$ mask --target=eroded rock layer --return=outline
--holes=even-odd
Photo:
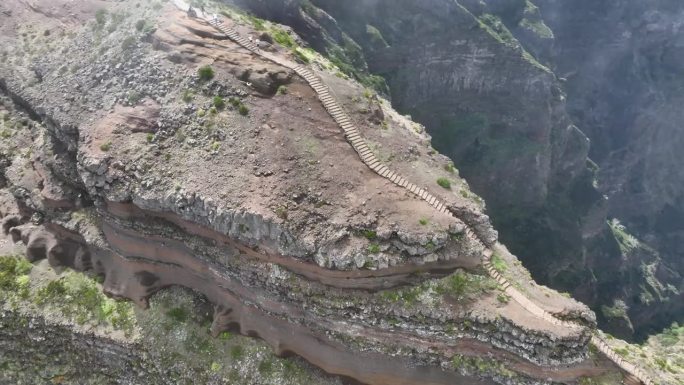
[[[142,24],[117,8],[104,18],[93,7],[76,17],[94,17],[88,30],[73,29],[74,36],[58,41],[63,52],[93,52],[91,57],[41,55],[22,58],[36,63],[34,69],[3,65],[0,69],[3,108],[13,125],[1,149],[0,211],[3,233],[26,245],[26,257],[31,261],[46,259],[53,265],[101,275],[105,294],[128,299],[145,308],[151,295],[169,286],[183,286],[202,294],[214,305],[213,334],[229,329],[265,340],[278,355],[296,354],[327,372],[370,384],[564,383],[616,370],[608,362],[589,359],[588,345],[593,318],[584,306],[531,283],[521,286],[530,296],[545,297],[556,313],[583,320],[585,326],[566,328],[546,322],[509,299],[485,273],[480,264],[483,246],[466,237],[466,223],[478,222],[483,233],[491,230],[481,200],[475,199],[448,161],[428,147],[429,137],[377,99],[368,98],[375,109],[387,110],[386,128],[365,128],[374,149],[404,175],[424,185],[445,180],[453,187],[434,193],[461,215],[447,216],[375,174],[363,165],[305,82],[214,34],[210,27],[170,7],[146,8]],[[324,75],[340,98],[355,99],[362,90],[355,81]],[[51,29],[68,28],[19,4],[14,11]],[[489,360],[493,365],[462,365],[463,360]],[[290,55],[290,50],[272,45],[272,54]],[[316,57],[323,73],[325,59]],[[240,33],[252,33],[247,24]],[[510,271],[522,271],[511,263]]]

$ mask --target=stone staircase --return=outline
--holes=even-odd
[[[358,154],[362,162],[378,175],[405,189],[426,202],[440,212],[457,217],[447,205],[426,189],[412,183],[380,162],[370,149],[350,116],[337,101],[330,89],[312,70],[291,60],[261,51],[257,45],[249,39],[242,36],[234,29],[224,25],[220,20],[209,20],[209,23],[232,40],[246,49],[262,57],[292,70],[304,79],[314,89],[323,105],[343,131],[347,140]],[[501,285],[505,293],[532,314],[554,325],[574,329],[583,328],[579,324],[561,320],[542,308],[512,286],[509,281],[492,266],[491,259],[493,252],[471,229],[467,227],[466,236],[484,248],[483,257],[483,265],[490,276]],[[628,362],[614,351],[596,332],[591,339],[593,345],[619,367],[627,373],[625,384],[634,384],[634,380],[645,385],[656,385],[643,370]]]

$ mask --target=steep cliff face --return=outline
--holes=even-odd
[[[591,172],[585,167],[589,144],[587,138],[573,125],[565,111],[565,96],[554,75],[525,50],[502,21],[509,14],[521,9],[515,4],[460,3],[447,1],[415,2],[360,2],[359,7],[347,7],[332,1],[314,1],[336,18],[364,49],[371,70],[381,74],[388,80],[394,102],[400,110],[423,122],[433,137],[433,145],[442,152],[449,155],[476,191],[484,197],[496,226],[501,229],[501,237],[513,250],[525,256],[527,265],[543,282],[552,282],[551,277],[571,260],[581,259],[583,234],[597,232],[597,222],[589,219],[603,209],[602,198],[591,186]],[[369,27],[375,28],[387,44],[379,49],[369,37]]]
[[[185,310],[202,314],[202,347],[215,346],[205,340],[228,331],[262,339],[279,356],[297,355],[326,372],[374,385],[522,383],[526,384],[569,383],[579,376],[623,375],[613,363],[587,349],[596,323],[593,314],[583,305],[533,282],[515,258],[498,245],[481,198],[471,192],[448,158],[435,152],[422,126],[395,112],[386,101],[359,85],[331,61],[299,45],[302,40],[283,27],[219,4],[207,5],[240,35],[259,41],[259,53],[170,3],[141,4],[135,15],[128,11],[134,2],[43,2],[3,2],[0,15],[7,60],[0,62],[0,83],[3,123],[0,147],[0,211],[2,235],[12,238],[30,263],[2,255],[0,277],[9,288],[8,331],[1,336],[9,351],[22,344],[23,305],[38,327],[31,335],[42,336],[46,328],[38,311],[50,306],[41,298],[47,294],[69,311],[74,297],[71,279],[59,277],[44,286],[35,284],[29,270],[41,263],[87,273],[99,280],[85,298],[104,322],[114,323],[111,300],[100,307],[101,292],[148,309],[157,293],[175,285],[193,290],[205,306]],[[130,368],[141,348],[102,370],[123,382],[149,371],[151,384],[168,374],[168,368]],[[534,312],[507,294],[509,287],[489,276],[482,263],[485,250],[502,275],[520,277],[519,290],[535,301]],[[116,353],[119,345],[79,336],[63,349],[66,362],[77,360],[79,347],[90,342]],[[232,363],[219,354],[211,355],[211,369],[229,376]],[[369,156],[403,175],[372,170]],[[336,110],[326,107],[322,84],[336,97]],[[194,378],[195,364],[180,368],[180,379]],[[9,378],[27,380],[12,362]],[[354,137],[345,134],[351,120],[360,126]],[[425,187],[413,193],[403,177]],[[47,355],[51,350],[32,343],[30,350]],[[72,383],[88,380],[87,374],[75,371]],[[340,109],[349,110],[346,122],[337,121]],[[267,383],[261,375],[243,383]],[[573,322],[568,328],[549,313]],[[368,144],[362,152],[351,145],[361,141]],[[52,341],[59,342],[66,331],[62,328]]]
[[[627,5],[620,3],[586,3],[511,1],[356,1],[351,4],[325,0],[289,1],[262,0],[237,3],[257,14],[290,24],[316,49],[357,69],[346,71],[361,79],[365,70],[385,77],[394,106],[424,124],[433,137],[432,146],[450,156],[477,193],[483,196],[502,240],[521,256],[535,278],[576,296],[596,308],[601,323],[617,335],[630,336],[661,328],[682,313],[678,301],[681,265],[677,260],[681,220],[681,173],[675,155],[681,135],[675,131],[682,85],[677,58],[680,48],[677,5],[670,3]],[[601,310],[615,308],[616,301],[625,304],[624,316]],[[599,165],[588,159],[589,150]]]
[[[568,109],[573,118],[592,141],[591,157],[599,164],[598,187],[608,198],[609,216],[620,220],[627,230],[634,235],[632,247],[621,247],[624,263],[631,264],[636,273],[620,282],[632,296],[624,298],[633,322],[639,326],[661,328],[682,315],[682,237],[684,226],[684,175],[679,154],[684,140],[681,123],[684,116],[681,107],[684,95],[684,31],[681,21],[684,16],[684,5],[676,1],[635,2],[617,1],[582,1],[570,3],[559,1],[546,0],[539,2],[544,18],[554,31],[556,41],[552,59],[556,72],[567,79]],[[641,290],[637,289],[635,279],[640,273],[650,278]],[[634,243],[643,245],[639,256],[635,257]]]

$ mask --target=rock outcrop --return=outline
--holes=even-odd
[[[8,34],[5,38],[17,60],[29,62],[29,67],[0,64],[0,79],[10,128],[2,148],[2,193],[0,203],[3,230],[25,246],[28,259],[99,275],[106,295],[131,300],[144,309],[154,294],[171,286],[182,286],[201,294],[215,309],[210,330],[216,336],[228,330],[263,339],[279,355],[296,355],[329,373],[369,384],[565,383],[618,370],[607,361],[591,359],[588,347],[594,320],[585,306],[527,281],[519,289],[553,304],[554,311],[580,323],[571,328],[546,320],[512,300],[485,274],[480,261],[485,247],[470,234],[469,225],[485,243],[494,244],[497,236],[483,211],[484,205],[445,157],[435,153],[420,126],[401,116],[350,78],[337,74],[334,64],[297,44],[299,40],[277,25],[251,18],[230,8],[221,9],[241,36],[262,37],[264,28],[278,44],[265,47],[271,54],[311,63],[354,120],[368,122],[359,128],[370,152],[408,179],[435,191],[427,203],[373,171],[359,157],[306,82],[219,35],[209,25],[172,7],[144,7],[141,20],[127,15],[124,2],[104,13],[87,7],[75,17],[86,17],[88,28],[71,27],[47,15],[17,2],[13,21],[17,32],[40,24],[62,39],[48,42],[37,36],[32,43],[60,49],[22,52],[20,34]],[[252,83],[252,72],[278,80],[276,91]],[[500,268],[523,274],[510,255]],[[454,216],[434,208],[436,198],[449,207]]]

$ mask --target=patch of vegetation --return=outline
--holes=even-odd
[[[143,97],[143,96],[140,92],[134,90],[130,91],[129,91],[127,96],[127,100],[130,105],[136,105]]]
[[[452,366],[463,373],[476,374],[474,373],[495,375],[510,379],[515,378],[516,374],[505,366],[503,363],[490,358],[474,357],[457,354],[452,357]]]
[[[294,49],[297,45],[295,41],[291,35],[286,31],[280,28],[273,28],[270,32],[271,36],[276,43],[282,46],[287,48]]]
[[[389,94],[389,89],[384,78],[380,76],[369,74],[367,70],[367,65],[361,47],[348,36],[343,33],[341,45],[332,46],[327,49],[327,56],[331,63],[338,67],[342,73],[355,79],[365,86],[371,88],[380,93],[385,94]]]
[[[243,104],[241,104],[238,108],[238,110],[239,114],[243,116],[247,116],[249,113],[249,108]]]
[[[194,96],[194,95],[191,90],[186,89],[186,90],[183,91],[182,97],[182,101],[186,103],[190,103],[193,100]]]
[[[288,93],[288,89],[287,86],[283,85],[280,85],[277,89],[276,95],[284,95]]]
[[[437,292],[451,297],[458,300],[472,300],[483,294],[490,292],[498,288],[498,284],[488,276],[476,275],[461,271],[459,271],[441,280],[437,288]]]
[[[267,377],[273,374],[273,362],[270,358],[266,358],[259,363],[258,368],[259,373],[263,376]]]
[[[56,280],[51,281],[46,285],[37,289],[32,299],[36,305],[44,307],[49,306],[58,308],[64,316],[70,318],[78,324],[110,325],[115,328],[123,331],[127,334],[132,332],[134,325],[134,317],[131,303],[107,298],[102,292],[101,288],[95,280],[81,273],[69,272]]]
[[[152,133],[147,133],[146,138],[147,143],[151,143],[154,139],[154,134]]]
[[[213,99],[213,106],[217,108],[219,110],[223,110],[221,109],[225,108],[225,102],[223,98],[219,96],[215,96]]]
[[[453,164],[454,163],[449,163],[444,165],[444,170],[448,172],[454,174],[456,170]]]
[[[385,39],[380,31],[375,27],[371,25],[366,25],[366,34],[369,36],[371,44],[376,47],[381,47],[385,48],[390,46]]]
[[[623,357],[627,357],[629,355],[629,351],[627,348],[623,347],[619,348],[614,348],[615,353]]]
[[[497,300],[501,303],[505,304],[509,302],[511,297],[504,293],[499,293],[497,296]]]
[[[0,298],[4,299],[5,295],[4,292],[17,294],[20,298],[25,299],[29,296],[29,274],[33,266],[26,259],[19,256],[0,256]]]
[[[533,32],[539,37],[543,39],[553,39],[554,37],[553,31],[545,24],[541,17],[538,7],[530,1],[526,0],[526,6],[524,12],[524,17],[520,21],[518,25]]]
[[[242,103],[240,99],[235,97],[230,97],[229,99],[229,103],[234,107],[236,108],[240,106]]]
[[[303,63],[307,64],[311,62],[311,60],[308,55],[307,55],[299,48],[295,48],[292,52],[297,59]]]
[[[214,78],[215,75],[212,67],[208,65],[204,66],[203,66],[198,69],[198,75],[200,80],[205,82],[210,80]]]
[[[498,16],[490,14],[484,14],[478,18],[481,22],[484,29],[498,41],[504,44],[516,48],[521,46],[517,40],[504,24]]]
[[[286,208],[281,206],[275,209],[275,213],[277,217],[281,219],[286,220],[288,216],[288,212]]]
[[[622,225],[618,219],[613,219],[607,222],[615,239],[618,243],[621,251],[625,255],[636,248],[640,246],[640,242],[635,237],[628,233],[624,225]]]
[[[233,334],[227,331],[224,331],[220,333],[218,337],[219,339],[225,341],[229,340],[233,338]]]
[[[506,264],[506,263],[498,252],[494,252],[491,258],[491,264],[493,268],[497,271],[502,274],[509,268]]]
[[[445,178],[442,177],[437,179],[437,184],[443,188],[446,189],[451,189],[451,182],[446,178]]]
[[[668,329],[664,329],[662,333],[658,335],[659,342],[664,346],[668,347],[676,345],[682,340],[684,339],[684,326],[680,326],[676,321]]]
[[[424,226],[428,224],[428,219],[424,218],[420,218],[422,219],[419,219],[419,224]]]
[[[188,310],[182,307],[174,307],[166,312],[166,315],[174,321],[178,323],[184,323],[188,320],[189,316],[189,314]]]
[[[137,41],[136,37],[134,36],[128,36],[122,41],[121,46],[124,51],[126,51],[134,47]]]
[[[232,359],[237,361],[242,359],[244,355],[244,351],[243,347],[239,345],[236,345],[232,347],[231,346],[230,355]]]
[[[255,30],[262,31],[266,30],[265,21],[250,14],[246,14],[245,16],[248,20]]]
[[[153,24],[148,21],[144,19],[140,19],[135,23],[135,27],[137,31],[142,33],[146,35],[151,33],[155,31],[156,29],[157,28]]]
[[[369,254],[376,254],[380,252],[380,246],[377,244],[373,243],[368,246],[368,250]]]
[[[99,146],[100,150],[106,152],[110,150],[112,146],[112,142],[108,140],[109,141],[107,141],[103,143]]]
[[[614,301],[613,306],[608,306],[604,305],[601,307],[601,311],[604,316],[609,319],[614,318],[620,318],[627,319],[628,317],[627,313],[628,307],[624,301],[618,299]]]
[[[377,238],[377,234],[375,231],[371,230],[362,230],[361,232],[364,237],[369,240],[373,240]]]
[[[428,284],[426,283],[413,287],[396,290],[389,290],[381,292],[381,297],[386,301],[393,303],[402,303],[409,306],[414,305],[422,294],[427,292],[430,288]]]
[[[0,138],[6,139],[11,137],[13,134],[13,132],[11,130],[7,129],[3,129],[1,130],[0,131]]]

